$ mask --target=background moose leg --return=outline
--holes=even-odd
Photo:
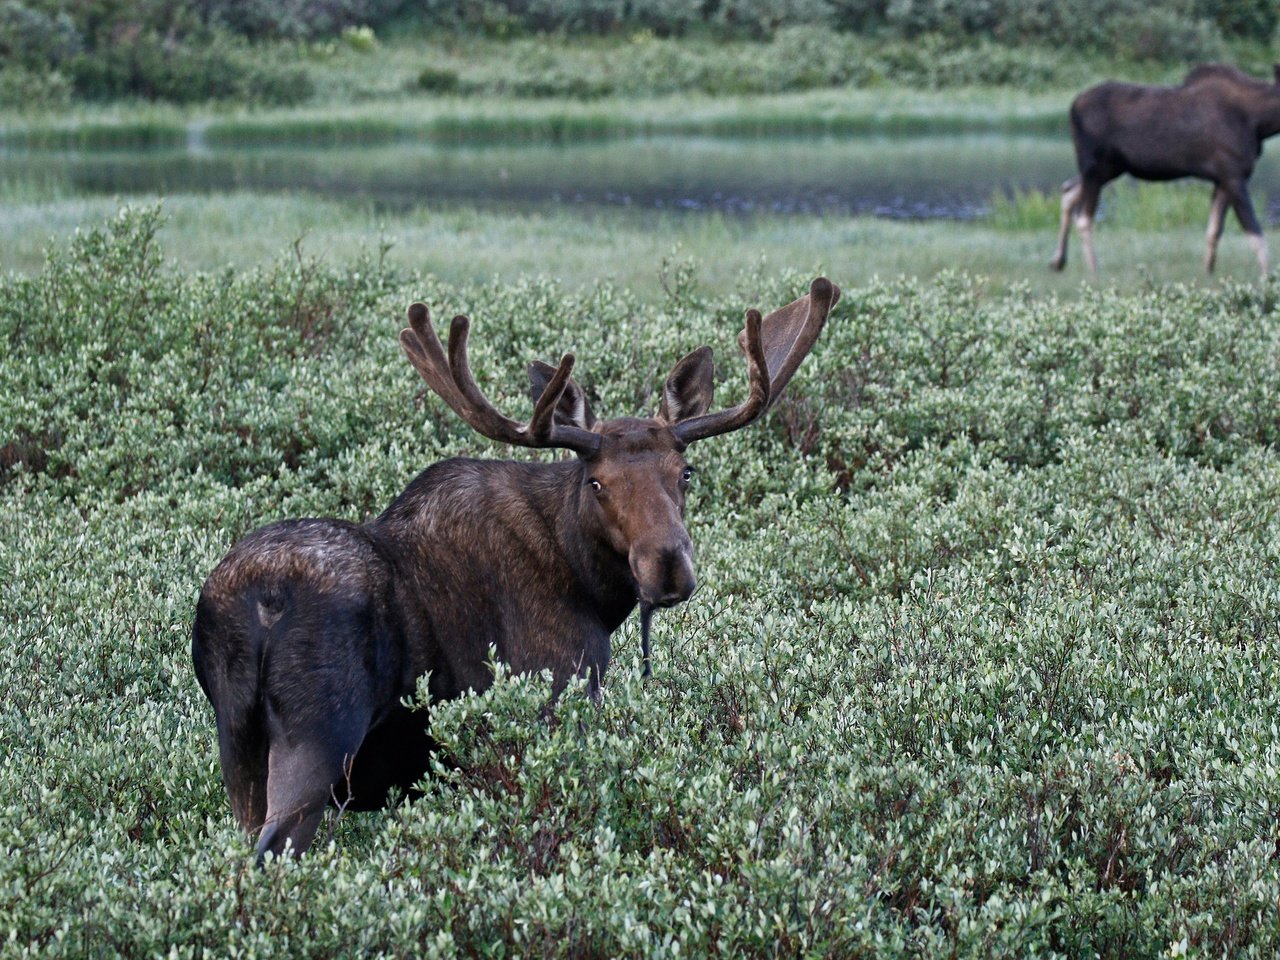
[[[1064,269],[1067,259],[1067,248],[1072,218],[1079,204],[1082,193],[1082,177],[1076,176],[1064,182],[1062,186],[1061,213],[1060,226],[1056,250],[1050,262],[1051,269],[1058,271]]]
[[[1075,225],[1080,236],[1086,263],[1091,273],[1097,274],[1097,260],[1093,240],[1093,225],[1102,185],[1088,178],[1082,178],[1080,193],[1075,220]]]
[[[1229,199],[1228,193],[1222,186],[1215,184],[1212,196],[1206,238],[1205,269],[1208,274],[1213,272],[1216,259],[1216,249],[1224,227],[1226,210]]]
[[[1247,182],[1242,179],[1226,186],[1232,206],[1258,261],[1262,274],[1265,278],[1269,270],[1269,260],[1267,244],[1257,217],[1248,191]]]
[[[392,793],[402,797],[411,794],[416,784],[427,774],[436,744],[429,734],[429,712],[424,704],[412,709],[397,705],[367,733],[361,745],[348,782],[344,779],[337,784],[335,791],[337,801],[351,810],[373,810],[385,807]]]

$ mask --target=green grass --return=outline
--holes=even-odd
[[[730,134],[984,132],[1065,132],[1067,103],[1080,88],[1112,74],[1138,80],[1175,81],[1183,65],[1116,64],[1058,51],[1016,50],[993,45],[951,48],[934,40],[891,44],[818,30],[786,30],[772,43],[696,39],[664,40],[646,34],[611,40],[543,37],[501,41],[474,38],[396,39],[366,53],[343,45],[310,47],[286,44],[261,48],[260,56],[306,64],[316,89],[308,104],[286,108],[220,104],[184,108],[144,103],[80,104],[53,113],[21,110],[0,114],[0,145],[52,148],[182,144],[192,135],[223,144],[383,142],[408,139],[447,142],[590,139],[652,133]],[[457,78],[456,90],[423,90],[417,79],[426,67]]]
[[[1280,693],[1280,460],[1280,302],[1275,284],[1167,285],[1033,297],[951,273],[926,281],[871,281],[850,262],[828,265],[846,294],[810,358],[764,423],[691,448],[700,473],[688,507],[702,586],[691,602],[657,619],[654,680],[641,683],[635,623],[619,632],[603,709],[571,689],[547,722],[543,680],[504,678],[487,694],[436,708],[432,726],[457,765],[432,779],[422,800],[393,812],[330,818],[308,858],[255,873],[220,784],[212,714],[191,673],[189,631],[198,584],[234,539],[278,516],[332,515],[359,520],[382,508],[419,469],[441,456],[509,454],[472,434],[424,391],[394,342],[409,300],[473,314],[472,362],[487,392],[517,415],[528,409],[524,363],[574,349],[578,375],[605,416],[649,412],[657,379],[692,346],[711,343],[721,361],[719,399],[733,403],[744,377],[733,341],[746,305],[777,306],[802,290],[812,271],[748,268],[726,287],[679,268],[653,299],[602,282],[571,289],[545,280],[454,282],[371,257],[320,264],[290,252],[255,270],[192,274],[164,257],[183,250],[150,213],[133,212],[83,232],[33,276],[0,278],[0,684],[0,932],[6,956],[158,955],[921,956],[1028,957],[1274,956]]]
[[[289,140],[367,140],[371,138],[415,138],[465,142],[499,140],[573,140],[661,133],[727,135],[808,133],[819,134],[946,132],[1051,132],[1066,129],[1062,95],[1023,95],[973,88],[946,98],[917,92],[908,95],[866,91],[828,91],[750,96],[669,95],[586,101],[452,98],[407,104],[390,110],[387,106],[255,114],[209,124],[208,135],[216,143],[271,142],[277,137]]]
[[[1207,222],[1211,187],[1201,182],[1147,183],[1126,178],[1106,187],[1099,208],[1099,231],[1108,230],[1114,225],[1131,231],[1156,233],[1198,226],[1203,230]],[[1052,234],[1058,227],[1060,220],[1060,196],[1036,191],[1020,191],[1012,195],[998,194],[992,198],[991,212],[987,222],[992,227],[1010,231],[1029,230]],[[1267,198],[1261,191],[1253,191],[1254,206],[1261,211],[1267,209]]]
[[[550,141],[672,133],[727,135],[806,133],[1049,132],[1064,130],[1068,93],[1026,93],[1004,89],[971,88],[943,93],[888,89],[824,91],[748,96],[667,95],[582,101],[567,99],[522,100],[509,97],[407,97],[393,100],[274,109],[189,109],[137,106],[77,110],[53,116],[0,116],[0,146],[55,149],[182,144],[195,135],[212,144],[329,143],[374,143],[409,139],[445,142]]]
[[[83,105],[48,113],[0,113],[0,145],[45,149],[76,149],[150,146],[185,143],[191,112],[167,105],[126,103],[110,105]]]
[[[1257,263],[1234,222],[1223,237],[1217,274],[1211,279],[1202,274],[1204,190],[1173,191],[1176,200],[1166,201],[1168,186],[1138,191],[1156,209],[1170,201],[1187,210],[1185,220],[1139,228],[1120,220],[1128,191],[1117,189],[1117,210],[1098,223],[1096,242],[1102,269],[1096,280],[1083,272],[1074,235],[1067,271],[1056,275],[1047,269],[1058,221],[1047,199],[1042,220],[997,211],[992,222],[901,222],[859,217],[727,217],[711,214],[683,216],[658,214],[585,216],[573,211],[510,213],[459,208],[422,207],[391,216],[359,203],[329,201],[309,195],[222,194],[165,198],[167,220],[160,235],[174,263],[187,270],[243,269],[268,262],[299,239],[303,250],[332,264],[344,263],[385,241],[391,244],[386,260],[400,267],[429,271],[448,283],[468,284],[533,277],[551,278],[576,291],[609,279],[650,301],[663,296],[663,261],[695,263],[703,290],[728,290],[746,270],[803,266],[863,281],[904,276],[926,279],[955,268],[983,275],[993,291],[1025,286],[1031,292],[1075,297],[1096,286],[1126,288],[1176,281],[1213,285],[1229,280],[1254,281]],[[0,250],[0,270],[39,271],[50,239],[66,240],[78,228],[110,216],[118,202],[112,198],[49,197],[38,184],[11,184],[0,212],[0,230],[9,240]]]

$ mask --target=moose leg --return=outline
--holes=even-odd
[[[281,684],[276,696],[267,695],[264,706],[269,742],[265,822],[256,848],[260,865],[268,852],[280,857],[289,844],[294,855],[301,855],[311,843],[327,805],[349,781],[352,767],[372,720],[369,692],[357,671],[357,676],[323,673],[305,690],[294,684]]]
[[[219,722],[220,759],[224,781],[236,820],[247,833],[254,834],[260,830],[266,817],[266,791],[268,771],[268,745],[264,732],[247,725],[233,727],[230,722]]]
[[[1102,186],[1087,178],[1082,178],[1079,201],[1075,218],[1075,226],[1080,235],[1085,259],[1090,273],[1097,274],[1097,260],[1093,240],[1093,225]]]
[[[261,866],[268,852],[279,858],[289,848],[295,856],[303,854],[311,843],[323,817],[324,811],[334,792],[334,785],[346,775],[354,756],[354,748],[346,750],[318,740],[306,740],[296,743],[274,743],[270,754],[267,793],[267,814],[257,848],[257,862]]]
[[[1261,232],[1254,234],[1249,234],[1248,239],[1254,251],[1256,257],[1259,263],[1262,277],[1265,279],[1269,272],[1269,257],[1266,239]]]
[[[269,852],[278,858],[289,848],[295,856],[302,854],[310,844],[322,818],[333,783],[342,774],[334,768],[330,754],[319,745],[307,743],[295,747],[272,750],[268,788],[268,807],[266,819],[257,848],[258,862],[260,866]]]
[[[1067,250],[1071,221],[1080,200],[1082,192],[1082,177],[1076,176],[1064,182],[1062,186],[1061,217],[1056,250],[1050,262],[1051,270],[1060,271],[1065,267],[1067,259]]]
[[[350,772],[350,777],[338,783],[335,792],[337,801],[351,810],[372,810],[385,808],[392,792],[402,797],[411,794],[416,784],[427,774],[436,745],[429,733],[429,713],[425,705],[413,710],[398,704],[392,711],[366,734]]]
[[[1264,278],[1269,273],[1269,262],[1267,246],[1248,191],[1247,184],[1243,179],[1227,187],[1229,193],[1231,204],[1253,250],[1257,259]]]
[[[1229,200],[1228,192],[1222,187],[1215,184],[1211,202],[1206,238],[1206,250],[1204,263],[1206,272],[1212,274],[1215,265],[1217,245],[1223,231],[1226,210]]]

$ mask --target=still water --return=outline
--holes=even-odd
[[[1028,189],[1054,191],[1074,170],[1072,149],[1065,137],[990,135],[815,137],[744,139],[674,136],[549,145],[446,146],[419,142],[357,147],[214,147],[194,136],[184,148],[66,151],[0,150],[0,174],[10,179],[32,179],[75,194],[190,193],[229,191],[312,192],[333,198],[351,198],[397,212],[425,204],[464,204],[495,208],[524,209],[554,206],[606,210],[720,211],[726,214],[859,214],[908,219],[968,219],[985,214],[994,195]],[[1254,180],[1255,188],[1280,202],[1280,173],[1263,164]]]

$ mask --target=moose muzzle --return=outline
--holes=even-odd
[[[697,581],[694,569],[692,542],[685,533],[677,542],[662,544],[634,544],[629,555],[630,567],[637,584],[640,601],[655,607],[669,607],[688,600],[696,590]]]

